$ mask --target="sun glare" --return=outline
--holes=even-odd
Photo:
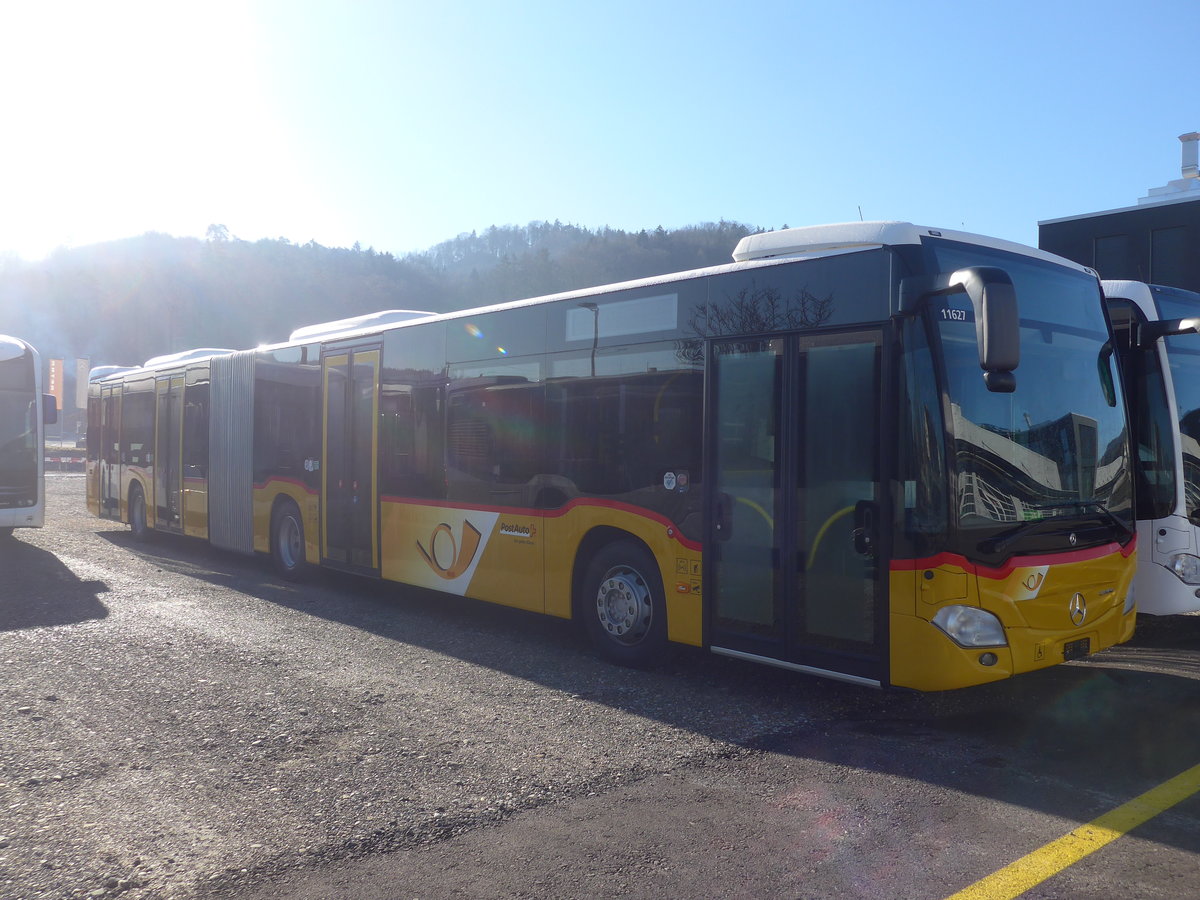
[[[261,55],[256,45],[257,25],[243,4],[216,2],[199,6],[142,2],[105,4],[29,4],[9,11],[0,46],[0,76],[7,86],[4,105],[5,139],[0,146],[0,191],[5,212],[0,221],[0,253],[37,259],[57,248],[153,232],[202,236],[210,223],[227,224],[236,235],[239,215],[252,219],[254,209],[268,209],[281,218],[312,206],[295,186],[306,183],[283,128],[275,119],[259,70]],[[270,222],[247,221],[242,227],[270,229]]]

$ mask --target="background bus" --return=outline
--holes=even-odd
[[[729,265],[437,316],[410,314],[304,328],[281,344],[240,351],[202,351],[96,377],[89,386],[88,505],[96,514],[129,522],[137,535],[153,529],[203,536],[221,548],[270,554],[284,578],[319,565],[579,620],[606,657],[635,666],[655,662],[669,641],[862,684],[936,690],[994,680],[1101,650],[1132,635],[1135,538],[1125,408],[1104,350],[1112,339],[1096,277],[1082,266],[1012,243],[897,223],[854,223],[756,235],[741,241]]]
[[[1135,447],[1136,513],[1141,551],[1135,584],[1139,610],[1146,614],[1163,615],[1200,611],[1200,334],[1195,333],[1200,322],[1200,293],[1131,281],[1103,281],[1129,403],[1132,440]]]
[[[0,335],[0,538],[10,537],[16,527],[42,527],[44,520],[44,425],[57,423],[57,408],[54,396],[42,394],[42,375],[40,357],[32,346],[18,338]]]

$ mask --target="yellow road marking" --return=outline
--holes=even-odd
[[[1063,837],[1049,843],[970,886],[952,895],[946,900],[1011,900],[1183,800],[1200,791],[1200,765],[1197,765],[1089,823],[1081,826]]]

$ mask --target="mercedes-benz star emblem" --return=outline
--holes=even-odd
[[[1083,624],[1087,614],[1086,601],[1082,593],[1077,592],[1071,597],[1068,609],[1071,621],[1077,627]]]
[[[1077,536],[1074,532],[1069,535],[1069,543],[1073,546],[1077,544]]]

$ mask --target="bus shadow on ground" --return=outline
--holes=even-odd
[[[1135,634],[1127,646],[1131,647],[1188,649],[1200,652],[1200,613],[1192,614],[1159,616],[1139,615]]]
[[[81,580],[52,553],[23,541],[18,536],[0,540],[0,631],[9,631],[76,624],[85,621],[106,618],[108,610],[98,597],[109,589],[103,582]]]
[[[1200,762],[1200,654],[1195,653],[1200,617],[1170,617],[1181,622],[1158,621],[1140,640],[1079,661],[972,688],[933,694],[875,690],[681,648],[658,668],[643,672],[612,665],[591,653],[572,622],[444,594],[322,570],[301,586],[278,582],[265,559],[236,556],[184,538],[158,534],[149,543],[134,543],[125,532],[101,536],[162,566],[236,590],[245,595],[432,653],[437,653],[753,751],[776,753],[901,777],[1069,817],[1083,823]],[[1200,831],[1148,823],[1139,833],[1200,853]]]

